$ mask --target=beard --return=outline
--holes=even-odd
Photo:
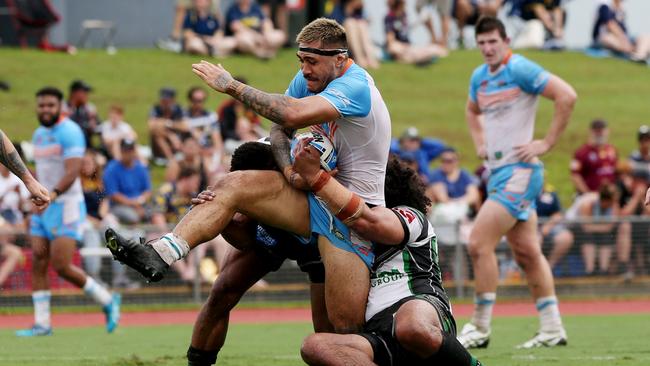
[[[50,127],[54,125],[59,119],[60,115],[60,113],[58,113],[52,116],[52,118],[48,119],[46,119],[43,115],[39,115],[38,118],[41,125],[45,127]]]

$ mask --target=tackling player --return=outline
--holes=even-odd
[[[345,210],[334,218],[320,201],[296,188],[302,186],[290,166],[288,137],[298,128],[315,126],[332,140],[338,153],[338,178],[348,188],[373,205],[384,205],[383,185],[390,140],[390,115],[370,75],[348,57],[345,31],[337,22],[325,19],[318,19],[305,26],[297,38],[301,69],[290,84],[286,95],[266,93],[236,81],[223,67],[205,62],[193,65],[193,71],[215,90],[232,96],[275,123],[272,136],[275,157],[284,175],[269,171],[231,172],[215,184],[216,200],[190,211],[172,232],[147,246],[121,239],[111,230],[107,231],[107,242],[115,257],[152,280],[159,280],[170,264],[186,256],[190,249],[220,234],[237,211],[262,223],[299,235],[307,240],[315,233],[319,234],[318,245],[326,270],[326,294],[329,317],[337,331],[346,332],[360,329],[367,298],[369,269],[374,258],[370,242],[350,235],[349,229],[341,222],[354,213]]]
[[[465,347],[487,347],[491,331],[490,326],[498,279],[498,269],[495,249],[501,238],[505,235],[517,262],[524,271],[540,317],[540,328],[535,337],[519,346],[524,348],[565,345],[568,340],[561,319],[551,270],[537,243],[537,219],[534,203],[543,186],[543,166],[538,157],[548,152],[556,143],[569,121],[577,97],[575,91],[568,83],[520,55],[511,52],[503,23],[496,18],[483,17],[476,26],[476,40],[485,62],[472,73],[466,110],[466,117],[477,154],[486,160],[491,171],[488,184],[488,199],[480,208],[470,235],[468,246],[475,275],[475,307],[471,321],[462,328],[459,339]],[[554,102],[554,112],[550,127],[544,139],[534,140],[533,136],[538,94]]]
[[[24,164],[14,146],[6,135],[0,129],[0,163],[7,167],[12,173],[22,180],[31,195],[31,200],[34,205],[40,209],[44,209],[50,204],[50,198],[48,190],[39,183],[32,175]]]
[[[51,203],[47,209],[31,216],[30,225],[31,244],[33,255],[32,297],[34,302],[35,322],[32,328],[17,331],[17,335],[26,337],[52,335],[50,320],[50,302],[51,296],[47,275],[48,266],[50,262],[61,277],[80,288],[101,305],[106,317],[106,329],[110,334],[117,326],[120,315],[119,308],[121,298],[119,294],[113,294],[72,263],[73,254],[76,249],[77,242],[81,240],[81,227],[86,215],[86,207],[79,177],[82,158],[86,148],[85,138],[79,126],[70,119],[60,117],[63,94],[57,88],[45,87],[36,93],[36,112],[41,126],[33,133],[34,152],[37,176],[49,191]]]
[[[355,209],[358,213],[346,222],[353,230],[373,231],[377,237],[385,238],[380,242],[394,245],[375,245],[376,259],[371,270],[371,288],[369,293],[365,317],[367,322],[362,333],[343,335],[328,333],[316,333],[306,338],[300,351],[305,362],[314,365],[434,365],[473,366],[481,364],[456,340],[456,324],[451,312],[449,300],[442,285],[442,277],[438,262],[437,244],[433,228],[424,215],[430,202],[424,193],[425,189],[417,174],[393,159],[389,161],[386,178],[385,193],[387,207],[370,208],[360,199],[351,199],[359,202]],[[305,180],[317,196],[325,201],[332,213],[338,212],[354,193],[346,189],[326,172],[320,169],[319,155],[306,139],[300,143],[293,167]]]

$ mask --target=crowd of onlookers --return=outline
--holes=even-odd
[[[630,156],[623,158],[619,156],[615,147],[607,142],[609,133],[607,122],[599,118],[591,122],[588,141],[575,151],[568,174],[575,190],[575,197],[570,206],[563,210],[557,193],[550,182],[545,183],[543,191],[536,201],[536,209],[540,222],[540,243],[556,275],[564,276],[620,274],[629,279],[636,274],[646,273],[650,264],[650,211],[643,203],[646,189],[650,184],[650,127],[644,125],[639,128],[637,137],[638,147]],[[443,259],[447,247],[466,242],[472,218],[487,196],[486,187],[489,174],[485,166],[481,166],[473,173],[460,168],[458,152],[442,141],[420,136],[415,127],[410,127],[397,139],[393,141],[391,152],[418,172],[428,188],[428,194],[433,203],[429,216],[436,229]],[[440,162],[435,170],[429,168],[433,160]],[[507,278],[508,269],[501,274]]]
[[[360,66],[371,69],[380,67],[380,61],[389,60],[412,64],[425,65],[448,54],[450,48],[465,48],[473,27],[481,15],[498,16],[507,24],[513,49],[530,48],[553,50],[565,49],[564,32],[567,14],[562,0],[415,0],[415,9],[407,11],[407,0],[386,0],[387,12],[383,19],[369,19],[363,7],[369,3],[362,0],[327,0],[325,4],[324,15],[339,22],[346,30],[351,55]],[[169,38],[158,42],[159,47],[177,52],[223,57],[235,52],[254,55],[263,59],[272,58],[281,47],[292,43],[288,31],[288,9],[285,0],[178,0],[176,8],[173,29]],[[591,53],[608,53],[645,63],[650,57],[650,34],[632,34],[626,25],[623,0],[601,0],[597,7],[592,30]],[[410,38],[411,30],[422,25],[429,31],[429,42],[414,44]],[[375,44],[370,22],[382,22],[384,31],[383,44]],[[415,15],[414,19],[407,18],[407,13]],[[225,16],[220,10],[225,8]]]

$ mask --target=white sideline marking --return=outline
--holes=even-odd
[[[512,359],[526,360],[535,361],[547,361],[551,360],[555,361],[564,360],[575,360],[608,361],[621,360],[625,359],[625,356],[616,357],[614,356],[571,356],[567,357],[547,356],[523,355],[513,355]],[[641,361],[650,360],[650,357],[638,357],[630,356],[637,361]]]

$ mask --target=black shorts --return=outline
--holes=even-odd
[[[307,273],[311,283],[324,283],[325,275],[324,267],[320,257],[317,245],[304,244],[297,239],[293,234],[271,227],[264,225],[258,225],[254,250],[260,255],[267,259],[271,271],[277,271],[286,259],[296,260],[301,271]]]
[[[359,334],[368,340],[372,346],[375,357],[373,361],[380,366],[396,366],[403,365],[416,366],[420,365],[424,366],[424,361],[414,354],[404,349],[397,341],[394,335],[394,316],[402,305],[407,302],[413,300],[424,300],[433,306],[436,310],[444,332],[448,333],[455,337],[456,335],[456,323],[449,307],[444,301],[435,296],[427,294],[420,294],[407,297],[378,313],[365,324],[364,328],[364,332]]]
[[[256,2],[260,5],[282,5],[286,4],[286,0],[259,0]]]
[[[617,235],[618,231],[618,226],[616,223],[610,231],[602,233],[596,233],[588,232],[584,231],[582,227],[579,224],[575,234],[576,241],[580,244],[593,244],[597,246],[612,246],[616,244]]]

